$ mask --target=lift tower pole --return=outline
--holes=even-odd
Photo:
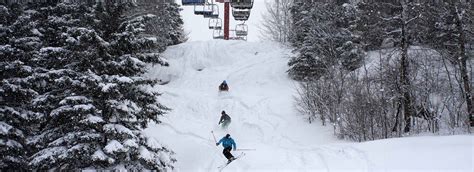
[[[224,3],[224,40],[229,40],[229,32],[230,16],[230,4],[231,0],[216,0],[216,2]]]
[[[230,0],[225,0],[224,5],[224,38],[225,40],[229,40],[229,25],[230,15],[229,17],[230,9]]]

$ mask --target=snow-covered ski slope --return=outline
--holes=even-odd
[[[246,152],[246,156],[231,163],[222,171],[473,171],[474,140],[473,136],[418,137],[386,140],[362,143],[354,143],[339,141],[333,136],[331,128],[305,122],[294,107],[294,97],[296,93],[296,83],[289,79],[286,74],[288,58],[290,50],[275,43],[265,42],[261,43],[253,42],[213,40],[204,42],[190,42],[171,47],[164,53],[171,66],[167,68],[153,67],[148,76],[170,83],[156,87],[162,94],[160,102],[174,109],[162,118],[163,124],[152,125],[144,131],[149,135],[156,138],[176,152],[176,170],[185,172],[206,171],[218,171],[217,167],[227,162],[222,153],[222,146],[216,147],[211,131],[215,132],[217,141],[228,132],[236,141],[238,149],[255,149]],[[232,117],[232,122],[227,130],[221,129],[217,124],[223,109]],[[228,82],[230,89],[229,93],[219,93],[217,87],[224,79]]]

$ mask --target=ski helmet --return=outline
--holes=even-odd
[[[224,137],[229,138],[230,136],[230,134],[226,134],[226,136]]]

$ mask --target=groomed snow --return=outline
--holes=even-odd
[[[163,93],[159,101],[174,110],[162,118],[163,123],[158,125],[152,124],[145,132],[173,150],[178,161],[175,165],[177,171],[191,172],[200,171],[217,171],[217,167],[227,162],[222,153],[222,146],[216,147],[211,131],[215,132],[217,141],[228,132],[237,143],[237,149],[256,149],[247,151],[245,156],[226,167],[223,171],[466,171],[473,172],[474,136],[450,136],[438,137],[432,136],[391,139],[362,143],[355,143],[337,140],[332,134],[332,127],[322,127],[318,124],[308,124],[296,111],[293,98],[296,94],[296,83],[288,78],[286,73],[290,50],[275,43],[265,42],[219,41],[190,42],[171,47],[164,53],[171,66],[167,68],[154,66],[148,76],[169,84],[156,86],[156,89]],[[220,129],[217,125],[222,109],[232,117],[232,122],[227,130]],[[218,93],[217,87],[224,79],[228,82],[230,89],[229,93]]]

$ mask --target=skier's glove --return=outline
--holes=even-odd
[[[216,143],[216,146],[220,145],[218,144],[220,143]]]

